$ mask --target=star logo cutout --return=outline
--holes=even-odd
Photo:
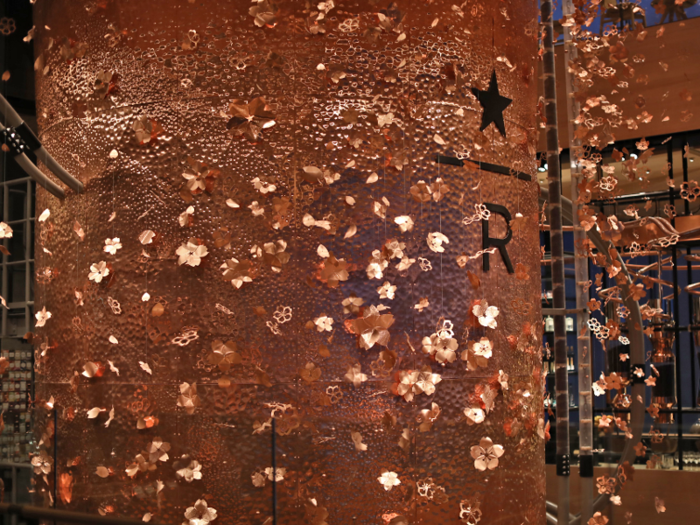
[[[482,120],[481,122],[480,131],[484,131],[492,122],[504,138],[506,137],[505,124],[504,122],[503,111],[512,103],[512,99],[501,96],[499,92],[496,74],[494,70],[487,90],[480,90],[475,88],[471,88],[472,92],[477,98],[483,108]]]

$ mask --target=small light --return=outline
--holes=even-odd
[[[548,165],[549,164],[545,163],[544,168],[545,171],[548,170]]]
[[[634,159],[637,159],[638,157],[635,153],[631,153],[633,154],[630,154],[630,157]]]
[[[689,162],[694,162],[694,158],[690,157],[692,158],[689,158]]]
[[[624,156],[621,158],[621,162],[624,162],[626,160]]]
[[[543,167],[539,167],[538,170],[540,172],[544,172],[547,170]]]

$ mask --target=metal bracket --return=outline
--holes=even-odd
[[[4,129],[0,130],[0,141],[10,149],[10,153],[15,156],[27,153],[30,149],[19,133],[12,127],[7,127]]]
[[[543,315],[549,315],[553,316],[560,315],[575,314],[588,312],[588,309],[573,309],[551,308],[542,308],[541,311]]]
[[[556,472],[557,476],[570,476],[570,458],[569,454],[556,454]]]
[[[641,377],[634,373],[635,369],[639,368],[643,371],[645,371],[645,363],[631,363],[630,366],[630,372],[631,380],[632,384],[645,383],[645,373]]]
[[[580,455],[579,460],[579,473],[580,477],[589,478],[594,477],[594,468],[593,455],[588,454],[586,455]]]

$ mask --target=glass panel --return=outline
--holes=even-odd
[[[34,289],[36,277],[35,272],[34,274],[35,268],[34,264],[33,262],[29,264],[30,272],[30,276],[29,283],[30,287],[29,294],[29,298],[28,296],[29,301],[33,301],[34,299]]]
[[[13,262],[25,260],[27,245],[25,231],[27,223],[21,222],[19,223],[11,224],[13,231],[13,235],[11,239],[8,239],[7,246],[10,252],[8,257],[8,261]]]
[[[22,220],[26,218],[25,213],[26,213],[27,197],[27,188],[26,183],[7,186],[8,196],[8,207],[7,222]]]
[[[35,236],[34,224],[32,221],[24,222],[24,225],[27,230],[28,239],[25,247],[25,251],[23,259],[25,260],[29,259],[33,259],[34,253],[34,234]]]
[[[700,184],[700,134],[693,133],[688,135],[688,141],[687,143],[688,149],[686,154],[688,163],[688,180]],[[691,211],[696,212],[698,207],[700,206],[700,201],[696,200],[691,207]]]
[[[36,204],[35,200],[36,192],[36,184],[33,180],[30,182],[31,186],[31,193],[32,197],[30,200],[30,218],[35,218],[36,216],[36,210],[35,206]]]
[[[11,309],[7,314],[7,337],[18,337],[23,336],[26,332],[26,327],[25,308],[19,309]]]
[[[5,166],[4,181],[11,181],[19,179],[28,177],[27,173],[15,162],[13,158],[8,157]]]
[[[8,277],[7,286],[8,286],[7,301],[11,303],[26,302],[26,267],[24,263],[14,264],[5,266],[8,273]]]
[[[600,6],[595,18],[587,29],[594,33],[602,33],[601,24],[608,29],[613,26],[622,27],[628,27],[632,21],[648,27],[679,21],[700,16],[700,4],[695,0],[637,0],[633,2],[618,0],[600,0],[596,3]],[[554,22],[555,34],[560,42],[563,38],[563,29],[561,25],[562,13],[561,2],[553,2],[554,8]],[[635,10],[638,5],[643,11]]]

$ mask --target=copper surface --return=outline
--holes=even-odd
[[[181,523],[186,509],[202,498],[217,511],[216,524],[264,524],[272,515],[271,481],[258,488],[254,483],[271,464],[271,433],[264,423],[277,415],[276,462],[286,473],[277,486],[278,524],[458,523],[465,504],[479,505],[482,524],[544,523],[544,460],[537,183],[435,162],[437,153],[480,160],[535,175],[537,6],[533,1],[475,2],[455,11],[452,2],[339,1],[319,22],[316,3],[182,0],[120,1],[53,0],[35,4],[38,120],[43,144],[59,162],[85,184],[85,195],[71,194],[62,202],[38,189],[37,211],[51,210],[36,232],[36,309],[53,313],[37,330],[37,431],[42,450],[52,457],[62,483],[57,507],[141,518],[148,512],[157,523]],[[482,257],[457,261],[482,249],[481,222],[461,223],[483,202],[497,203],[520,215],[507,248],[517,272],[509,275],[498,253],[490,255],[490,272],[482,271]],[[353,327],[359,313],[345,313],[342,301],[353,294],[364,299],[363,307],[384,304],[393,317],[387,345],[361,349]],[[479,132],[482,108],[470,88],[486,89],[495,68],[501,93],[514,101],[504,112],[507,140],[492,125]],[[451,320],[459,347],[456,361],[442,365],[421,350],[421,340],[433,334],[441,319]],[[401,372],[425,367],[442,376],[432,395],[418,394],[409,402],[392,391]],[[417,261],[406,272],[395,269],[400,259],[391,259],[381,279],[369,279],[366,268],[373,254],[393,238],[405,244],[404,253]],[[496,469],[479,472],[469,451],[486,437],[505,448]],[[131,477],[126,472],[157,437],[170,444],[168,459]],[[484,422],[468,426],[464,412],[489,384],[499,393]],[[470,371],[458,355],[485,335],[494,344],[487,366]],[[409,189],[420,181],[434,183],[440,177],[451,189],[438,201],[416,202]],[[318,245],[347,263],[348,280],[333,281],[324,271]],[[470,310],[478,299],[500,308],[496,329],[481,327]],[[206,245],[208,252],[197,266],[178,265],[177,249],[188,242]],[[237,133],[231,103],[252,110],[251,122],[270,127]],[[176,476],[185,455],[201,464],[202,479],[189,482]],[[233,270],[252,279],[236,288],[220,267],[233,258],[251,267]],[[54,497],[53,472],[37,476],[37,494],[47,506]],[[304,166],[341,175],[335,182],[309,181]],[[447,236],[444,253],[432,252],[425,239],[435,231]],[[99,284],[88,278],[91,266],[105,260],[110,271]],[[378,480],[384,470],[396,473],[401,483],[387,491]],[[395,299],[380,299],[377,289],[386,281],[397,287]],[[202,175],[203,187],[189,192],[183,173]],[[490,235],[504,236],[506,221],[493,213]],[[408,214],[416,225],[403,234],[393,219]],[[113,255],[104,252],[105,239],[119,238],[123,247]],[[357,364],[367,379],[354,384],[345,377]],[[248,9],[272,10],[260,28]],[[223,367],[212,349],[236,348]],[[256,177],[277,189],[264,194],[252,183]],[[318,331],[321,316],[333,318],[332,331]],[[509,375],[508,391],[498,386],[499,369]],[[49,401],[52,396],[58,416],[55,435]],[[140,233],[154,231],[152,243],[141,244]],[[306,214],[330,225],[305,225]],[[421,271],[420,257],[429,260],[433,270]],[[359,433],[367,450],[359,450],[353,432]],[[425,297],[430,305],[421,311],[413,307]],[[83,372],[95,364],[98,371],[88,378]],[[86,414],[93,408],[104,409],[93,419]],[[257,114],[250,103],[263,96]],[[192,205],[192,217],[178,218]]]

